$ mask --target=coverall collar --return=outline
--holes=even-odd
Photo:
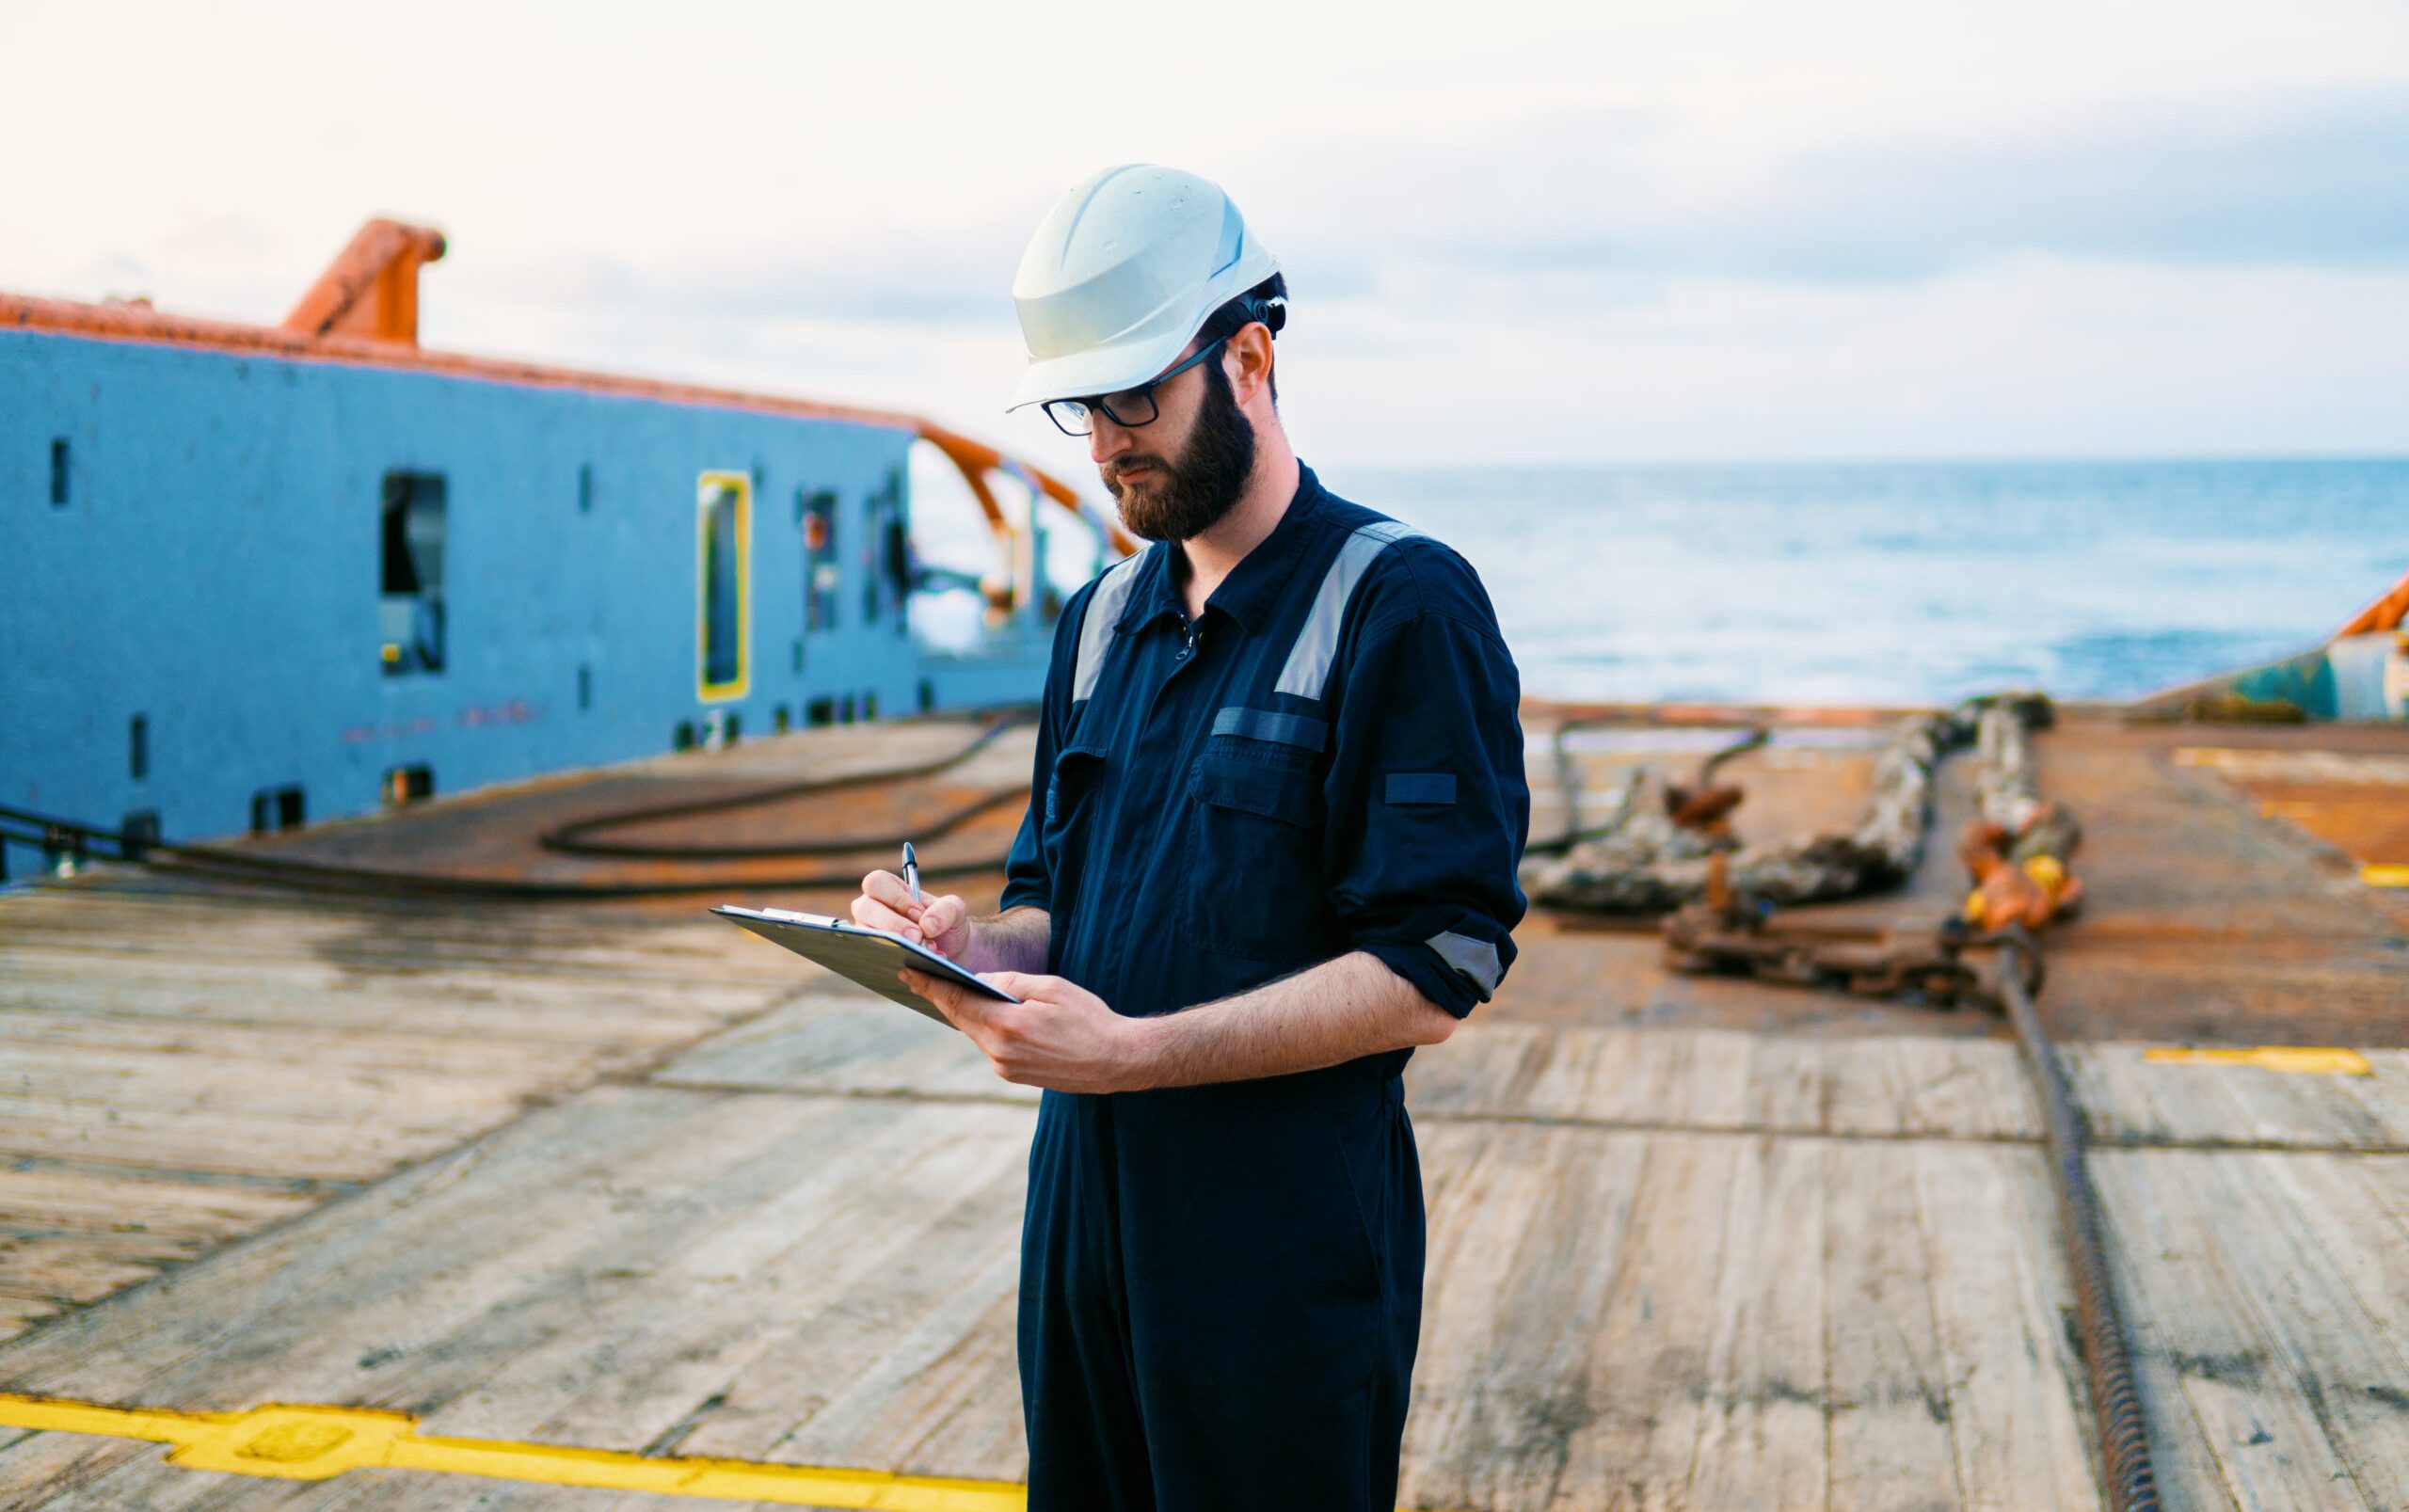
[[[1268,624],[1311,534],[1309,520],[1324,494],[1314,470],[1300,461],[1298,488],[1273,530],[1242,558],[1206,600],[1206,611],[1218,609],[1237,621],[1252,635]],[[1185,620],[1185,602],[1172,573],[1173,557],[1181,549],[1177,543],[1165,541],[1150,546],[1115,629],[1124,631],[1150,624],[1164,614]]]

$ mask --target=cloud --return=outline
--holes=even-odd
[[[1616,303],[1634,297],[1635,280],[1703,277],[1808,283],[1918,280],[2030,255],[2222,266],[2396,266],[2409,264],[2409,99],[2387,95],[2100,113],[2022,133],[1820,149],[1721,177],[1671,166],[1656,136],[1627,117],[1561,119],[1414,151],[1367,146],[1320,167],[1300,203],[1328,202],[1334,192],[1377,209],[1347,229],[1386,247],[1381,267],[1387,288],[1432,276],[1477,288],[1548,275],[1602,279]]]
[[[720,323],[823,322],[937,326],[986,323],[1010,314],[1009,285],[1020,247],[990,225],[924,230],[867,229],[805,243],[755,243],[720,251],[642,260],[590,249],[522,261],[487,276],[482,292],[552,308],[640,310],[665,320]]]
[[[1448,327],[1500,318],[1575,324],[1661,302],[1677,284],[1704,279],[1822,287],[1914,283],[2032,258],[2189,266],[2409,266],[2409,100],[2389,95],[2086,114],[2021,132],[1817,149],[1733,169],[1693,162],[1667,121],[1632,111],[1555,118],[1453,138],[1349,140],[1240,167],[1250,218],[1284,259],[1304,320],[1357,342],[1401,339],[1392,321],[1444,343]],[[504,263],[446,270],[455,297],[573,319],[713,333],[733,343],[784,328],[807,341],[829,326],[950,332],[1012,330],[1009,282],[1040,202],[962,206],[917,224],[878,215],[825,226],[773,221],[726,244],[518,247]]]

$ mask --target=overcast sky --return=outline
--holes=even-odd
[[[2409,443],[2409,6],[2310,0],[2029,0],[2013,5],[1620,3],[1454,5],[1418,24],[1387,8],[731,4],[120,5],[0,0],[0,290],[82,298],[143,294],[182,311],[274,322],[368,215],[438,224],[453,248],[422,284],[427,344],[916,408],[1091,479],[1078,446],[1001,408],[1022,358],[1008,287],[1024,239],[1065,186],[1112,161],[1167,161],[1221,181],[1290,274],[1294,323],[1281,342],[1284,411],[1307,459],[1364,463],[2404,453]]]

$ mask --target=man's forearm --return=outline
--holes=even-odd
[[[1316,1069],[1382,1051],[1440,1042],[1449,1036],[1458,1021],[1367,951],[1355,951],[1251,991],[1163,1016],[1140,1020],[1149,1033],[1144,1085],[1181,1086],[1254,1078]]]
[[[971,942],[959,963],[975,973],[1006,971],[1035,975],[1045,971],[1050,937],[1050,915],[1045,909],[1023,904],[990,917],[971,921]]]

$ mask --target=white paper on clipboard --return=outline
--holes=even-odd
[[[950,981],[972,992],[999,1001],[1019,1002],[1018,998],[966,971],[954,963],[901,936],[821,915],[719,904],[712,913],[824,966],[842,977],[950,1028],[952,1025],[937,1007],[909,991],[896,974],[906,966]]]

